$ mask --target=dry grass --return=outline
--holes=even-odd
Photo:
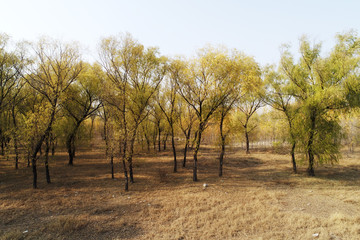
[[[306,177],[304,167],[300,167],[300,174],[292,175],[289,156],[264,151],[245,155],[240,149],[231,149],[225,159],[224,178],[217,177],[217,150],[210,148],[202,148],[199,160],[199,182],[192,182],[192,168],[179,168],[179,173],[172,173],[172,153],[166,152],[145,154],[135,157],[135,184],[130,184],[130,192],[124,192],[120,163],[116,164],[116,180],[111,180],[109,164],[104,160],[102,149],[84,150],[78,153],[74,167],[66,166],[66,153],[59,153],[50,163],[53,183],[47,186],[42,166],[39,173],[39,189],[35,190],[31,188],[31,169],[22,166],[16,171],[12,169],[11,163],[0,159],[0,239],[360,239],[360,176],[359,151],[352,154],[344,154],[344,158],[339,165],[316,167],[316,177]],[[203,190],[203,183],[209,184],[207,188]],[[188,167],[192,164],[189,158]]]

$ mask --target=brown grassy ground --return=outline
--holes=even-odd
[[[130,184],[130,192],[124,192],[122,176],[118,162],[116,166],[116,180],[110,179],[109,166],[101,149],[83,150],[79,152],[73,167],[66,166],[66,153],[59,153],[50,162],[52,181],[50,185],[46,184],[42,165],[39,171],[39,189],[35,190],[31,189],[32,171],[23,163],[17,171],[13,169],[12,162],[0,160],[0,239],[315,239],[360,239],[360,174],[359,151],[352,154],[344,154],[344,158],[339,165],[316,167],[316,177],[308,177],[304,174],[305,168],[300,166],[300,174],[295,175],[291,173],[289,156],[276,154],[269,152],[255,152],[250,155],[244,155],[243,150],[231,149],[225,158],[224,177],[217,177],[217,151],[210,148],[202,148],[199,160],[199,182],[192,182],[192,168],[180,168],[178,173],[172,173],[172,154],[168,152],[145,154],[135,157],[135,184]],[[208,184],[207,188],[203,189],[204,182]],[[192,164],[189,158],[188,167]]]

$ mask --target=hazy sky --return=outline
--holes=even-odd
[[[298,38],[305,33],[311,40],[323,42],[324,50],[328,51],[333,44],[335,34],[350,30],[360,30],[360,1],[354,0],[299,0],[295,1],[287,0],[255,0],[251,1],[233,0],[112,0],[0,0],[0,31],[8,34],[15,40],[35,40],[44,35],[49,36],[66,41],[71,40],[79,41],[83,46],[89,49],[88,54],[92,54],[92,60],[97,56],[96,47],[101,38],[123,32],[129,32],[141,43],[147,46],[158,46],[162,54],[171,56],[176,55],[193,56],[196,50],[208,44],[216,45],[220,44],[228,47],[237,49],[255,57],[257,61],[263,65],[269,63],[277,63],[279,59],[279,46],[284,43],[291,43],[295,50],[298,46]]]

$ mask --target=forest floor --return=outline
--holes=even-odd
[[[46,185],[43,161],[39,160],[38,189],[32,189],[32,171],[23,161],[18,170],[14,170],[12,161],[0,160],[0,239],[360,239],[360,149],[351,154],[345,152],[339,164],[318,166],[315,169],[316,177],[308,177],[305,172],[305,165],[299,166],[299,174],[292,174],[289,155],[277,154],[270,151],[254,151],[247,156],[242,149],[229,149],[225,158],[224,177],[218,177],[218,150],[204,147],[200,150],[198,182],[192,182],[192,163],[190,154],[186,169],[179,164],[179,173],[172,173],[172,153],[168,151],[138,155],[134,157],[135,166],[134,170],[135,184],[130,184],[128,193],[123,190],[123,173],[117,158],[115,179],[111,180],[110,167],[101,149],[83,149],[79,151],[72,167],[68,166],[66,152],[57,153],[50,161],[52,183]],[[179,162],[182,158],[180,150],[178,154]],[[204,189],[203,183],[209,185]]]

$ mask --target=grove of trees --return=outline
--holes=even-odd
[[[105,143],[105,154],[110,164],[109,172],[114,179],[114,164],[119,164],[123,170],[125,191],[129,189],[129,183],[135,183],[134,156],[139,151],[163,151],[170,140],[173,157],[173,173],[188,164],[187,153],[192,150],[193,181],[198,181],[198,154],[204,141],[204,135],[209,128],[217,138],[214,142],[219,148],[219,177],[223,175],[224,158],[227,146],[245,144],[244,152],[250,154],[251,142],[266,146],[284,146],[289,152],[289,164],[295,174],[300,159],[307,164],[307,174],[315,176],[314,164],[339,162],[341,148],[345,143],[352,150],[360,141],[359,107],[360,103],[360,39],[354,31],[336,35],[336,44],[328,54],[321,54],[321,44],[313,44],[306,37],[300,38],[299,53],[292,53],[289,46],[282,47],[281,60],[277,65],[261,66],[251,57],[234,49],[207,47],[200,49],[194,58],[170,57],[162,56],[158,48],[144,46],[127,33],[102,39],[99,44],[98,61],[91,63],[84,61],[79,43],[65,43],[45,38],[33,43],[23,42],[15,43],[5,34],[0,34],[0,121],[1,161],[14,161],[14,168],[18,168],[20,161],[33,169],[33,188],[37,188],[37,169],[40,161],[45,166],[47,183],[51,183],[49,153],[56,154],[57,145],[65,147],[68,153],[70,167],[76,163],[76,150],[82,143],[83,138],[92,137],[92,126],[89,132],[85,124],[97,122],[103,127],[102,136]],[[184,152],[181,165],[179,161],[179,149]]]

